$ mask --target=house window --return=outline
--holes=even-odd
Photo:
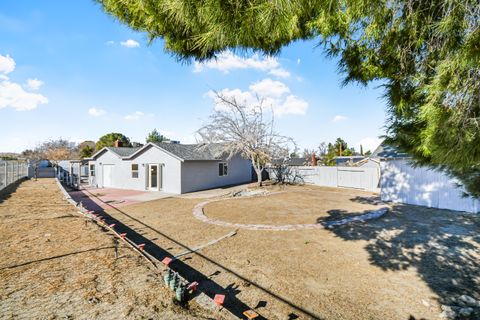
[[[139,169],[138,164],[132,164],[131,166],[132,174],[132,178],[138,178],[139,174]]]
[[[219,163],[219,176],[227,176],[228,172],[228,164],[226,163]]]
[[[95,175],[95,166],[96,165],[92,164],[90,166],[90,176],[94,177]]]

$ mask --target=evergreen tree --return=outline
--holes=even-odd
[[[168,139],[167,138],[161,134],[155,129],[151,132],[150,132],[146,138],[146,143],[153,142],[159,143],[164,141]]]
[[[283,46],[297,40],[315,38],[330,56],[339,58],[339,69],[344,75],[344,84],[355,82],[366,85],[372,81],[382,81],[389,107],[387,142],[412,155],[418,163],[444,169],[462,180],[472,195],[480,196],[480,134],[479,125],[480,103],[480,51],[478,45],[480,41],[480,6],[477,0],[450,0],[415,1],[409,0],[377,1],[369,0],[312,1],[268,0],[240,1],[132,0],[97,0],[105,10],[135,30],[146,32],[151,40],[163,38],[166,49],[181,59],[195,58],[199,61],[212,58],[224,50],[234,48],[244,50],[251,49],[268,54],[277,54]]]
[[[82,159],[85,158],[89,158],[94,152],[94,148],[88,145],[87,145],[80,149],[80,153],[79,154]]]
[[[130,139],[121,133],[110,133],[104,135],[100,138],[96,144],[96,149],[97,151],[105,147],[115,147],[115,143],[118,139],[120,141],[123,147],[131,147]]]

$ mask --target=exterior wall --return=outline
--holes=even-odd
[[[476,213],[480,212],[480,201],[469,198],[462,197],[463,189],[456,186],[457,181],[441,172],[424,167],[413,167],[408,160],[391,160],[382,162],[381,195],[382,200],[437,208],[471,212]]]
[[[191,192],[200,190],[220,187],[228,185],[238,184],[250,182],[252,180],[251,163],[250,161],[239,156],[236,156],[226,162],[228,163],[228,176],[219,176],[219,163],[224,161],[186,161],[182,163],[182,175],[181,177],[182,193]]]
[[[157,148],[151,147],[146,150],[131,160],[123,160],[113,153],[108,151],[99,156],[95,161],[90,161],[89,164],[96,164],[96,177],[89,177],[89,181],[91,185],[95,185],[99,187],[104,187],[103,178],[103,165],[113,165],[112,187],[122,189],[143,190],[147,190],[147,172],[148,168],[147,164],[157,164],[161,165],[161,181],[162,187],[160,191],[177,194],[181,193],[181,174],[180,176],[181,161],[177,159]],[[138,178],[132,178],[131,164],[138,164],[139,170]]]
[[[182,162],[178,159],[163,151],[155,147],[151,147],[142,152],[141,154],[136,156],[133,160],[123,161],[128,164],[128,170],[129,176],[128,180],[134,180],[135,189],[140,190],[146,190],[147,180],[147,168],[146,164],[161,164],[162,187],[161,191],[169,193],[180,194],[181,192],[181,166]],[[135,179],[131,177],[131,164],[139,164],[139,177]]]
[[[95,165],[95,176],[91,176],[89,171],[89,184],[100,188],[104,187],[103,184],[103,170],[102,165],[107,164],[107,165],[112,164],[116,167],[121,165],[121,159],[110,151],[106,151],[97,158],[97,159],[93,161],[89,161],[89,169],[91,164]],[[114,168],[114,172],[117,172],[116,168]],[[120,175],[122,170],[118,170]]]
[[[302,178],[305,183],[329,187],[338,187],[359,189],[374,192],[380,192],[379,186],[380,174],[378,168],[372,167],[354,167],[332,166],[319,166],[315,167],[311,166],[305,166],[303,167],[291,167],[291,169],[295,171],[298,176]],[[275,174],[274,170],[269,170],[271,179],[275,179]]]

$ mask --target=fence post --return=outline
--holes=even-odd
[[[4,183],[3,187],[6,187],[7,185],[7,162],[5,162],[4,165],[5,167],[3,168],[4,174]]]

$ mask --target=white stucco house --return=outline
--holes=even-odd
[[[100,188],[105,187],[138,190],[161,191],[169,193],[178,194],[219,187],[250,182],[252,178],[252,170],[250,161],[237,155],[228,160],[221,144],[204,145],[196,144],[162,143],[149,143],[141,147],[136,148],[120,147],[106,147],[98,151],[88,159],[89,169],[89,184]]]

